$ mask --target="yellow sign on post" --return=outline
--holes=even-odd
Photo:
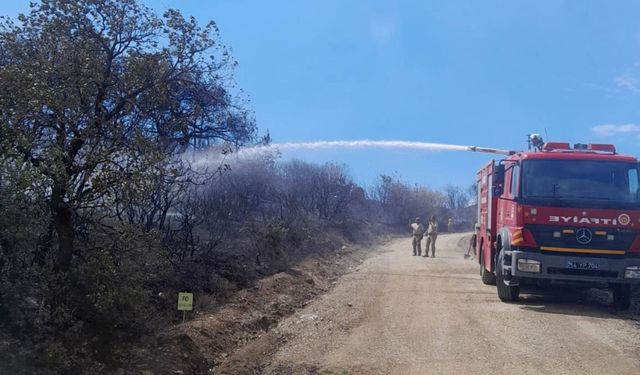
[[[185,322],[186,318],[186,311],[192,311],[193,309],[193,295],[192,293],[180,292],[178,296],[178,309],[179,311],[183,311],[183,323]]]
[[[192,293],[180,292],[178,296],[178,310],[181,311],[189,311],[193,310],[193,295]]]

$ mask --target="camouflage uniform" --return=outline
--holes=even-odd
[[[436,218],[432,217],[428,224],[427,234],[427,238],[425,250],[425,257],[428,257],[428,254],[430,247],[432,252],[432,257],[435,257],[435,245],[437,237],[438,231],[438,224]]]
[[[412,234],[412,239],[413,255],[421,256],[421,241],[423,237],[424,233],[424,226],[421,224],[419,219],[417,219],[411,224]]]

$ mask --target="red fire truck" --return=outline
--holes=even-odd
[[[605,285],[613,290],[614,305],[622,310],[629,307],[631,298],[630,285],[640,282],[640,171],[638,161],[635,157],[619,155],[612,144],[577,144],[571,147],[569,143],[555,142],[542,143],[541,139],[529,152],[492,151],[508,155],[502,160],[490,162],[477,173],[478,197],[478,217],[476,251],[482,281],[486,284],[496,284],[499,298],[503,301],[513,301],[518,298],[521,285],[531,282],[544,285],[559,282],[572,282]]]

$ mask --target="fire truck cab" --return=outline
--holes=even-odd
[[[548,142],[533,151],[514,153],[502,160],[489,162],[477,174],[478,227],[476,251],[482,281],[486,284],[496,284],[499,298],[503,301],[513,301],[518,298],[521,284],[532,282],[539,284],[566,282],[605,285],[613,290],[614,305],[621,309],[629,308],[631,298],[630,285],[640,282],[640,171],[637,158],[617,154],[614,145],[594,144],[577,144],[573,147],[564,142]]]

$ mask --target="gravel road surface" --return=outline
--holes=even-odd
[[[637,300],[629,313],[616,313],[609,308],[610,295],[603,291],[568,289],[523,291],[520,302],[508,304],[499,301],[494,287],[481,284],[476,261],[462,259],[469,234],[453,234],[439,236],[437,258],[412,257],[410,238],[397,239],[373,250],[372,256],[350,273],[342,277],[330,291],[281,323],[266,336],[236,353],[224,372],[244,372],[274,374],[515,374],[640,374],[640,329]]]

